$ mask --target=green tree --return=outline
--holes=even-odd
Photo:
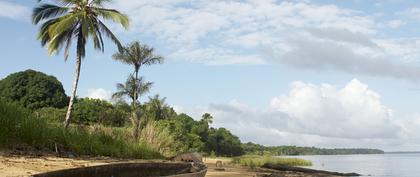
[[[140,70],[142,66],[147,65],[146,66],[154,64],[159,64],[163,63],[163,57],[155,54],[153,48],[146,45],[139,44],[141,43],[137,41],[135,41],[127,46],[123,47],[123,49],[113,55],[113,58],[118,61],[122,62],[122,63],[130,65],[134,67],[134,73],[136,81],[139,77],[139,70]],[[138,96],[136,94],[134,99],[138,100]]]
[[[108,37],[121,49],[123,49],[118,39],[106,25],[101,20],[110,20],[120,24],[127,29],[129,25],[129,20],[127,16],[122,14],[116,10],[104,8],[105,3],[111,0],[56,0],[59,5],[51,4],[41,4],[33,10],[32,21],[36,25],[42,21],[38,36],[42,46],[47,46],[48,52],[51,55],[57,53],[63,48],[65,60],[67,60],[73,39],[76,43],[76,66],[72,92],[70,99],[66,116],[64,123],[65,128],[67,128],[70,122],[72,109],[79,79],[82,59],[85,55],[86,46],[88,39],[92,39],[94,48],[98,50],[104,51],[104,44],[102,34],[104,34]]]
[[[172,149],[173,149],[178,152],[198,151],[202,151],[204,147],[204,142],[202,142],[200,136],[193,131],[197,125],[199,123],[189,116],[185,114],[179,114],[179,115],[170,119],[165,119],[157,122],[157,126],[161,128],[166,128],[170,133],[179,143],[177,143],[173,144]]]
[[[130,117],[133,127],[133,136],[138,139],[138,135],[140,126],[140,117],[139,115],[140,107],[137,106],[138,102],[137,98],[142,95],[148,92],[149,92],[150,89],[153,83],[149,82],[145,82],[143,77],[137,78],[135,78],[131,73],[124,84],[120,83],[117,84],[117,92],[116,92],[111,96],[114,98],[119,98],[128,97],[131,101],[132,102],[131,107],[131,117]]]
[[[0,80],[0,98],[7,102],[15,102],[27,108],[34,109],[39,109],[44,107],[48,107],[61,108],[65,107],[67,103],[67,97],[65,93],[64,89],[61,83],[53,76],[49,76],[41,72],[36,71],[32,70],[26,70],[26,71],[14,73],[8,76],[2,80]]]
[[[206,152],[210,153],[210,152],[214,151],[217,156],[236,156],[243,155],[244,151],[241,145],[242,145],[238,137],[234,135],[228,130],[224,128],[219,128],[217,129],[211,128],[209,132],[209,135],[208,140],[206,144]]]
[[[89,125],[94,124],[99,124],[120,127],[125,124],[125,120],[127,113],[123,110],[118,109],[110,103],[106,101],[98,99],[86,98],[78,99],[74,102],[73,114],[73,119],[76,123],[81,124]]]
[[[139,71],[142,66],[146,65],[150,65],[163,62],[163,57],[155,54],[153,48],[146,45],[141,45],[139,41],[135,41],[127,46],[123,47],[123,49],[113,55],[113,59],[132,66],[134,67],[134,78],[132,79],[134,82],[143,80],[139,76]],[[132,100],[133,113],[132,115],[138,118],[132,118],[132,120],[138,119],[142,116],[138,114],[139,112],[137,108],[140,103],[139,98],[142,92],[142,87],[137,88],[131,88],[131,90],[135,90],[130,97]],[[139,128],[139,124],[133,124],[135,130]],[[133,83],[132,86],[140,86],[141,84]],[[139,133],[135,133],[136,136]]]
[[[149,97],[149,101],[144,103],[145,111],[145,115],[149,121],[155,120],[156,121],[162,120],[177,116],[176,112],[174,111],[172,107],[168,106],[165,102],[166,100],[165,96],[164,98],[161,98],[157,93],[155,96],[151,97]]]

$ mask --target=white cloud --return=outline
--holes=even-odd
[[[388,21],[386,24],[388,27],[393,28],[399,28],[407,23],[401,20],[390,20],[392,21]]]
[[[185,60],[214,65],[247,64],[259,64],[278,63],[293,66],[298,69],[321,70],[332,70],[342,72],[416,80],[420,79],[420,67],[411,63],[409,67],[404,62],[415,60],[420,57],[420,48],[417,43],[411,43],[413,39],[398,39],[388,38],[378,32],[378,28],[385,22],[378,22],[375,15],[370,15],[363,12],[331,5],[317,4],[310,1],[286,1],[258,0],[239,1],[223,0],[215,1],[199,0],[195,1],[183,0],[150,1],[144,0],[133,1],[127,0],[117,0],[112,6],[129,14],[132,20],[133,33],[150,36],[166,48],[168,59]],[[389,27],[396,28],[405,24],[400,20],[393,20],[385,23]],[[418,9],[411,9],[410,13],[417,14]],[[389,74],[386,67],[391,67]],[[321,66],[314,65],[321,62]],[[409,42],[410,48],[406,48]]]
[[[87,93],[86,97],[90,98],[99,99],[110,101],[111,99],[112,94],[111,91],[106,90],[102,88],[95,88],[93,89],[88,89],[88,93]]]
[[[420,125],[412,122],[399,122],[394,119],[393,111],[382,103],[378,93],[370,89],[366,84],[354,79],[341,88],[327,84],[315,85],[298,81],[291,84],[290,93],[272,98],[269,108],[263,109],[257,109],[234,100],[226,104],[213,104],[186,109],[185,107],[177,111],[185,111],[197,118],[204,112],[210,112],[214,117],[214,127],[226,127],[239,136],[244,141],[251,141],[268,145],[291,145],[333,147],[359,147],[382,148],[386,150],[395,150],[403,148],[409,150],[420,145],[415,143],[418,139],[411,138]]]
[[[1,0],[0,1],[0,17],[12,19],[17,20],[22,20],[26,21],[29,20],[30,14],[30,8],[24,6],[9,2]]]
[[[404,11],[398,12],[395,14],[400,15],[404,17],[409,19],[420,20],[420,8],[414,7],[416,8],[411,8]]]

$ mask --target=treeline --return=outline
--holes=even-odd
[[[132,120],[130,117],[133,113],[132,106],[123,99],[116,100],[112,103],[104,100],[85,98],[76,98],[72,111],[72,126],[89,128],[98,129],[109,129],[120,134],[124,134],[126,141],[130,141],[147,144],[157,151],[166,156],[171,156],[180,153],[194,151],[201,152],[209,155],[224,156],[236,156],[244,154],[239,138],[224,128],[214,128],[209,125],[212,123],[213,118],[210,114],[204,113],[200,120],[196,120],[186,114],[182,113],[178,114],[172,107],[165,103],[165,98],[156,95],[147,98],[136,110],[140,116],[139,121],[138,133],[135,137],[130,135],[134,128]],[[41,119],[55,125],[61,125],[64,120],[67,108],[66,105],[69,98],[65,94],[62,84],[56,78],[34,70],[26,70],[26,71],[14,73],[5,78],[0,81],[0,100],[4,103],[12,103],[24,107],[32,112],[34,118]]]
[[[246,154],[259,155],[273,155],[277,156],[286,155],[338,155],[361,154],[383,154],[385,151],[377,149],[355,148],[339,148],[331,149],[311,147],[286,146],[265,146],[257,144],[250,142],[242,144],[242,146]]]

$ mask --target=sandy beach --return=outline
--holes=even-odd
[[[27,154],[21,154],[14,152],[9,152],[0,152],[0,177],[23,177],[45,172],[63,169],[84,167],[109,164],[113,163],[130,162],[165,162],[165,160],[135,160],[119,159],[103,157],[84,157],[66,158],[58,157],[53,154],[40,154],[34,153],[29,155]],[[230,158],[204,158],[203,161],[208,167],[207,177],[254,177],[268,175],[273,171],[258,168],[252,169],[250,168],[237,166],[230,164]],[[320,175],[314,174],[308,174],[293,172],[281,172],[277,174],[286,177],[315,177]],[[222,161],[222,166],[216,167],[216,161]]]

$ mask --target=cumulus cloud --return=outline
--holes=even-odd
[[[226,127],[231,130],[240,137],[244,141],[252,141],[268,145],[295,145],[310,146],[333,147],[353,147],[356,145],[362,147],[371,147],[390,149],[407,145],[407,138],[412,130],[419,127],[414,124],[410,123],[411,128],[405,127],[406,123],[402,123],[394,120],[392,109],[383,104],[378,93],[372,90],[365,84],[356,79],[350,81],[344,86],[340,88],[327,84],[316,85],[297,81],[292,83],[289,93],[272,98],[268,107],[263,109],[257,109],[234,100],[225,104],[211,104],[207,106],[200,106],[188,109],[178,109],[178,111],[185,111],[197,117],[204,112],[208,112],[214,115],[214,126],[219,127]]]
[[[387,22],[378,22],[375,16],[359,11],[327,4],[319,4],[308,1],[275,1],[269,0],[229,1],[225,0],[215,1],[199,0],[195,1],[183,0],[150,1],[144,0],[132,1],[128,0],[119,0],[111,5],[129,14],[133,23],[133,33],[138,33],[150,36],[158,43],[167,48],[168,59],[185,60],[212,65],[254,64],[266,64],[275,63],[292,66],[298,69],[321,70],[332,70],[340,72],[361,74],[385,77],[402,78],[412,80],[418,80],[420,67],[407,62],[417,61],[420,56],[420,45],[413,38],[399,39],[391,38],[378,31],[381,25],[385,24],[391,28],[401,27],[405,23],[398,19]],[[412,9],[406,13],[417,14],[419,9]]]
[[[29,20],[30,14],[30,8],[24,6],[9,2],[1,0],[0,1],[0,17],[7,18],[15,20],[22,20],[24,21]]]
[[[108,101],[111,100],[112,93],[111,92],[111,91],[106,90],[102,88],[95,88],[91,89],[88,89],[88,93],[87,93],[86,97],[90,98],[106,100]]]

